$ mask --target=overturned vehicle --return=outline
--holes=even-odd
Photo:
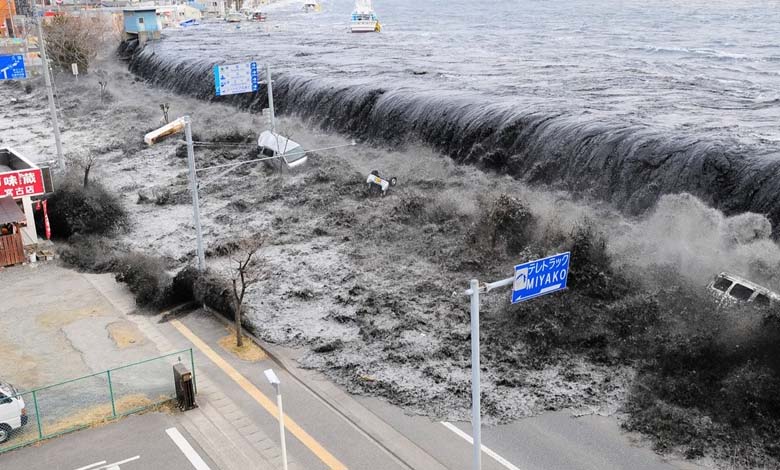
[[[306,152],[301,145],[294,141],[277,133],[269,131],[263,131],[258,138],[258,144],[261,154],[267,157],[273,157],[270,161],[272,165],[281,167],[294,168],[305,164],[307,160]]]
[[[722,272],[710,283],[708,287],[713,294],[724,302],[728,303],[747,302],[766,307],[773,306],[780,306],[780,294],[760,285],[754,283],[737,275],[726,272]]]

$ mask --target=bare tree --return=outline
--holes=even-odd
[[[63,70],[70,70],[71,64],[76,63],[83,73],[88,73],[90,63],[95,59],[100,52],[107,48],[108,42],[115,38],[112,32],[114,28],[110,16],[104,15],[77,16],[69,15],[62,15],[51,18],[44,24],[45,36],[45,45],[50,59]]]
[[[98,78],[98,83],[100,91],[100,102],[103,103],[107,95],[107,88],[109,81],[109,75],[107,71],[101,69],[96,71],[95,73]]]
[[[234,304],[236,337],[236,343],[237,347],[243,347],[242,326],[242,313],[244,297],[249,287],[259,282],[267,277],[267,274],[256,257],[256,253],[262,245],[262,240],[252,240],[241,243],[239,247],[233,251],[230,257],[233,264],[231,271],[232,287]]]
[[[83,171],[83,187],[87,188],[89,184],[89,178],[90,172],[97,162],[98,158],[98,153],[95,149],[87,148],[80,153],[67,155],[72,167],[76,167]]]

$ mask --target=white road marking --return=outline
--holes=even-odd
[[[77,470],[121,470],[120,465],[133,461],[141,459],[139,455],[120,461],[114,463],[106,464],[106,460],[98,462],[76,469]]]
[[[510,470],[520,470],[519,468],[495,452],[484,445],[480,445],[483,452],[492,458],[501,465]],[[473,445],[473,438],[468,434],[449,422],[441,422],[441,424],[468,442]]]
[[[99,467],[101,468],[97,470],[103,469],[110,470],[118,470],[120,467],[120,465],[133,461],[140,459],[140,456],[136,456],[127,459],[110,464],[108,464],[103,467]]]
[[[177,428],[173,427],[165,431],[191,463],[196,470],[211,470],[209,466],[205,462],[198,454],[195,450],[178,430]]]
[[[85,470],[92,469],[95,467],[102,465],[106,463],[105,459],[104,461],[97,462],[77,469],[75,470]]]

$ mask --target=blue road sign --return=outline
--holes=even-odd
[[[27,78],[23,55],[0,55],[0,80],[10,80],[23,79]]]
[[[570,251],[515,266],[515,270],[512,294],[512,304],[561,290],[566,288],[569,267]]]
[[[216,96],[220,96],[258,91],[259,87],[258,67],[256,62],[226,65],[214,65],[213,68]]]

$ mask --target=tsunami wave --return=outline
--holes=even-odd
[[[780,234],[780,155],[727,139],[697,136],[695,130],[688,134],[664,132],[645,125],[552,109],[542,103],[525,103],[487,95],[351,83],[292,73],[279,73],[274,75],[274,102],[277,112],[309,119],[323,128],[382,145],[398,146],[411,141],[420,141],[459,162],[510,175],[531,183],[544,184],[608,202],[630,214],[639,214],[651,207],[663,194],[690,193],[728,214],[751,212],[765,215],[771,221],[775,240]],[[265,92],[215,98],[211,63],[207,61],[178,60],[158,54],[151,48],[135,48],[133,44],[123,44],[119,52],[129,58],[130,71],[154,84],[206,100],[226,102],[258,113],[268,105]]]

